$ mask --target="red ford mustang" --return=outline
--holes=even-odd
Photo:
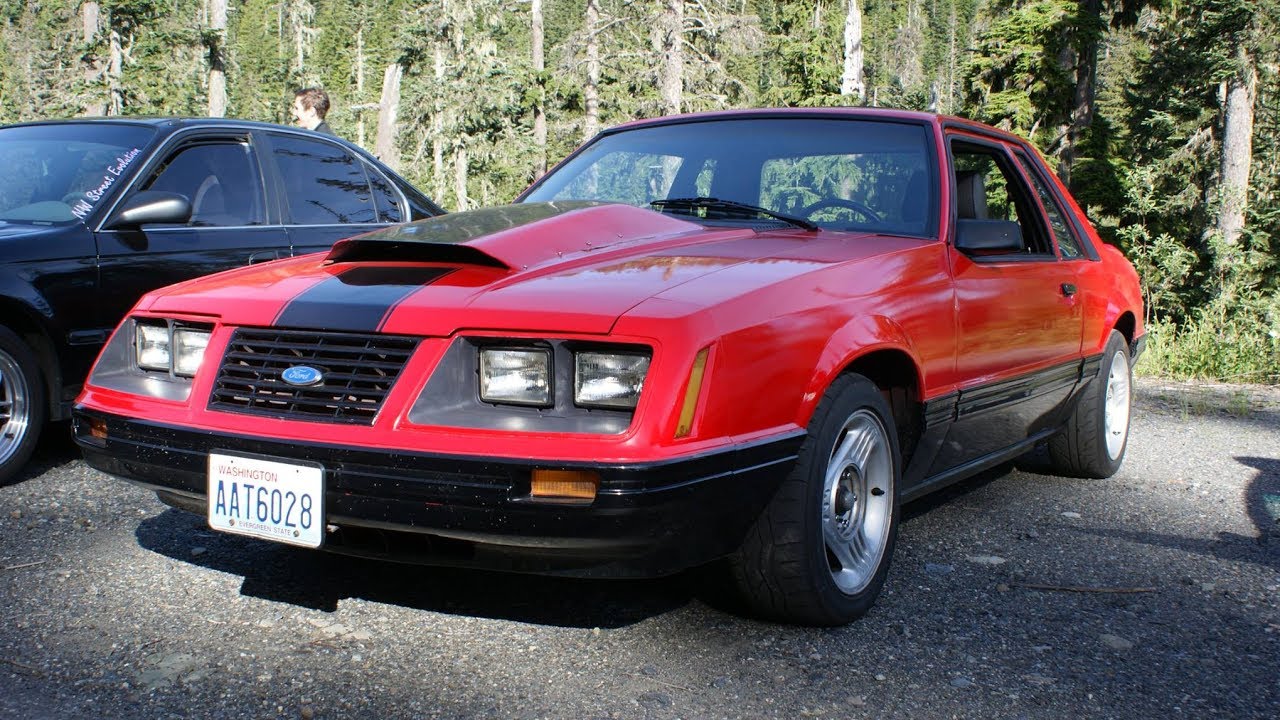
[[[718,560],[749,609],[766,617],[807,624],[843,624],[866,612],[883,586],[894,546],[901,503],[1045,444],[1057,473],[1109,477],[1123,461],[1129,424],[1131,364],[1144,345],[1141,298],[1134,268],[1102,241],[1039,155],[1017,137],[964,120],[910,112],[841,109],[729,112],[640,121],[606,131],[570,156],[511,205],[444,216],[343,241],[330,252],[236,270],[158,290],[142,299],[105,348],[75,409],[75,437],[93,466],[155,490],[164,502],[205,515],[212,529],[280,542],[432,563],[596,577],[655,576]]]

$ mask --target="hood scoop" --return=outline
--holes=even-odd
[[[476,248],[469,245],[383,239],[362,237],[344,240],[335,244],[326,258],[327,263],[337,263],[380,261],[399,261],[487,266],[502,269],[510,269],[508,265]]]
[[[606,246],[658,236],[678,235],[702,229],[697,224],[629,205],[579,201],[558,201],[509,205],[456,213],[389,228],[337,242],[326,257],[326,264],[368,261],[413,262],[471,265],[510,270],[524,269],[570,255],[598,250]]]

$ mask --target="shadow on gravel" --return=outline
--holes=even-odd
[[[180,561],[243,577],[240,594],[332,613],[341,600],[354,599],[442,613],[574,628],[616,628],[630,625],[689,604],[697,594],[698,583],[692,573],[651,581],[609,581],[560,578],[402,564],[349,557],[245,539],[210,531],[199,516],[171,509],[141,522],[135,534],[141,547]]]
[[[1119,530],[1087,529],[1082,531],[1093,535],[1179,550],[1231,561],[1251,563],[1280,570],[1280,460],[1255,457],[1235,457],[1236,461],[1257,471],[1246,487],[1244,500],[1246,513],[1256,530],[1256,534],[1252,536],[1229,532],[1219,532],[1212,540],[1157,533]]]
[[[69,422],[51,423],[44,428],[34,453],[23,469],[5,484],[12,485],[36,478],[54,467],[77,461],[81,458],[81,453],[75,445],[71,435]]]

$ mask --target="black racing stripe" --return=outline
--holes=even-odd
[[[315,285],[298,295],[283,308],[273,322],[274,326],[365,332],[377,331],[394,308],[412,293],[451,272],[454,268],[426,267],[353,267]]]

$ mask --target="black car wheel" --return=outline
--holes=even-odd
[[[29,458],[37,442],[46,414],[44,392],[35,356],[18,336],[6,328],[0,327],[0,485],[8,482],[21,468]]]
[[[796,465],[729,562],[734,582],[748,609],[766,618],[809,625],[828,626],[848,623],[868,611],[878,596],[888,571],[896,537],[899,511],[897,488],[900,473],[899,446],[892,415],[878,388],[861,375],[844,375],[826,393],[812,419]]]

